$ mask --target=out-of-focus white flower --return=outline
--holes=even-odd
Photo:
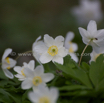
[[[14,76],[13,75],[9,70],[9,69],[14,67],[16,65],[16,61],[11,58],[8,57],[8,56],[12,51],[13,50],[9,48],[5,50],[2,58],[2,68],[4,72],[4,73],[8,78],[13,79]]]
[[[90,53],[91,60],[89,61],[91,64],[91,61],[96,61],[97,57],[101,55],[102,54],[104,54],[104,48],[100,48],[99,52],[100,51],[101,52],[97,53],[93,50],[91,54]]]
[[[73,32],[69,32],[66,34],[65,43],[65,48],[68,49],[68,53],[74,61],[78,62],[78,58],[75,53],[78,49],[78,47],[76,43],[71,42],[74,37],[74,33]]]
[[[40,60],[39,60],[41,53],[36,52],[35,49],[36,46],[42,44],[43,42],[41,39],[40,41],[41,37],[40,35],[33,44],[32,47],[32,49],[33,55],[37,61],[41,64]]]
[[[37,43],[39,44],[34,47],[34,51],[38,53],[39,55],[40,53],[40,59],[39,57],[40,62],[44,64],[45,63],[47,63],[51,61],[52,59],[53,62],[57,62],[58,63],[63,64],[63,57],[65,57],[66,56],[68,52],[65,48],[64,46],[63,48],[64,42],[64,38],[62,36],[58,36],[54,39],[47,34],[45,34],[44,37],[44,42]]]
[[[101,9],[101,5],[100,0],[92,0],[94,1],[86,0],[80,0],[80,5],[76,7],[72,8],[72,13],[77,17],[78,23],[83,24],[85,24],[89,22],[90,20],[94,20],[98,22],[101,20],[102,20],[103,16]]]
[[[79,31],[82,37],[83,42],[86,44],[88,44],[92,46],[94,51],[97,53],[99,53],[100,48],[99,50],[100,47],[104,47],[104,29],[98,30],[97,29],[97,25],[95,21],[91,20],[88,25],[87,28],[87,30],[83,29],[84,28],[79,27]]]
[[[38,86],[41,85],[46,86],[46,83],[50,81],[54,78],[54,75],[51,73],[44,73],[44,69],[42,65],[39,66],[38,65],[34,71],[30,70],[32,69],[25,68],[24,70],[25,76],[26,74],[26,79],[23,81],[21,85],[22,89],[28,89],[32,87],[34,91],[35,90],[38,90]]]
[[[44,87],[40,86],[39,89],[39,91],[30,92],[28,95],[29,98],[32,103],[57,103],[57,101],[59,94],[58,89],[54,87],[52,87],[49,89],[48,87]]]
[[[14,76],[18,78],[18,80],[22,81],[25,80],[26,76],[24,72],[24,69],[27,68],[32,70],[33,71],[35,66],[33,65],[35,65],[35,61],[33,60],[31,60],[28,64],[24,62],[22,67],[18,66],[16,66],[14,67],[14,71],[18,72],[16,73],[19,73]]]

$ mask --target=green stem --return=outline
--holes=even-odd
[[[83,53],[82,51],[81,56],[79,62],[79,67],[82,59],[82,57],[86,49],[90,43],[91,41],[85,46],[84,50],[83,48]]]

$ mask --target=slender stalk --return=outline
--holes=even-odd
[[[22,53],[22,54],[24,53],[29,53],[29,52],[32,53],[32,51],[27,51]],[[17,60],[20,56],[17,56],[15,60]],[[23,56],[21,55],[21,56]]]
[[[86,49],[90,43],[91,41],[85,46],[85,47],[82,52],[81,55],[79,62],[79,67],[82,59],[82,57]]]

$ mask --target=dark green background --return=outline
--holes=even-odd
[[[70,13],[70,9],[75,6],[78,5],[78,0],[0,0],[0,57],[2,57],[2,55],[5,49],[9,47],[13,49],[13,51],[21,53],[22,52],[26,51],[31,50],[33,42],[34,42],[37,37],[41,35],[48,34],[54,37],[61,35],[65,36],[68,31],[72,31],[75,33],[75,37],[73,41],[77,43],[79,47],[78,53],[81,53],[85,45],[83,43],[80,35],[78,29],[79,25],[80,26],[82,25],[77,24],[75,17]],[[104,20],[103,18],[102,22],[98,23],[98,29],[104,28]],[[104,10],[104,0],[101,1],[102,7],[103,12]],[[87,52],[91,52],[91,47],[88,47],[90,48],[85,51]],[[86,57],[84,57],[88,63],[89,58],[88,56]],[[87,26],[87,24],[83,26],[82,27],[86,28]]]

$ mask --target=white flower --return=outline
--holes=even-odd
[[[66,56],[68,52],[65,48],[66,47],[63,47],[64,38],[62,36],[58,36],[54,39],[47,34],[45,34],[44,37],[44,42],[42,42],[35,46],[34,51],[40,54],[40,59],[39,57],[40,62],[44,64],[45,63],[47,63],[51,61],[52,59],[53,62],[57,62],[58,63],[63,64],[63,57],[65,57]]]
[[[94,51],[92,51],[91,55],[90,53],[91,60],[89,61],[91,64],[91,61],[96,61],[97,57],[101,55],[102,54],[104,54],[104,48],[100,48],[99,52],[100,51],[101,52],[97,53]]]
[[[33,70],[34,70],[35,61],[33,60],[31,60],[28,64],[24,62],[22,67],[18,66],[16,66],[14,67],[14,71],[18,72],[16,73],[19,73],[14,76],[18,78],[18,80],[22,81],[25,80],[26,76],[24,72],[24,69],[27,68]]]
[[[83,24],[85,24],[91,20],[94,20],[100,22],[98,21],[102,20],[103,16],[101,9],[101,4],[99,0],[92,0],[94,1],[86,0],[80,0],[80,5],[71,9],[73,10],[71,12],[77,17],[78,23]]]
[[[79,27],[79,31],[82,37],[83,42],[86,44],[90,43],[88,44],[91,45],[96,53],[99,53],[100,48],[99,50],[100,47],[104,47],[104,29],[98,30],[97,31],[97,26],[95,21],[91,20],[88,25],[87,28],[87,30],[83,29],[84,28]]]
[[[13,75],[9,70],[9,69],[14,67],[16,65],[16,61],[11,58],[8,57],[8,56],[12,51],[13,50],[9,48],[5,50],[3,55],[2,58],[2,68],[4,72],[4,73],[8,78],[13,79],[14,76]]]
[[[78,58],[75,53],[77,51],[78,47],[76,43],[71,42],[74,37],[74,33],[72,32],[68,32],[65,39],[65,48],[68,49],[68,53],[74,61],[78,62]]]
[[[30,92],[28,95],[28,96],[32,103],[57,103],[57,101],[59,94],[58,89],[54,87],[51,87],[50,89],[47,87],[41,87],[43,86],[39,87],[39,91]]]
[[[32,47],[33,55],[37,61],[41,64],[40,59],[39,61],[40,55],[39,53],[35,51],[35,47],[38,45],[43,43],[42,39],[40,42],[41,36],[39,36],[33,44]]]
[[[34,91],[35,90],[38,90],[38,86],[41,85],[46,86],[46,83],[50,81],[54,78],[54,75],[51,73],[44,73],[44,69],[42,65],[39,66],[38,65],[34,71],[30,70],[32,69],[25,68],[24,71],[25,74],[27,78],[23,81],[21,85],[22,89],[28,89],[32,87]]]

